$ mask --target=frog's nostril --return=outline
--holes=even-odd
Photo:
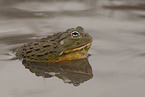
[[[85,32],[84,36],[86,37],[87,35]]]

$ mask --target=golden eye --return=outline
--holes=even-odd
[[[80,33],[76,31],[75,31],[71,33],[71,36],[74,37],[79,37],[80,35]]]

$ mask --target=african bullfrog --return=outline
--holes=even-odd
[[[88,56],[88,51],[92,43],[92,37],[87,33],[85,33],[83,28],[79,26],[76,28],[72,28],[68,29],[64,32],[60,32],[52,35],[50,35],[45,38],[44,38],[25,44],[21,47],[16,50],[16,57],[20,59],[31,60],[37,61],[56,62],[68,60],[73,60],[85,58]]]

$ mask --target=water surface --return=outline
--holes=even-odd
[[[114,97],[143,97],[145,94],[144,92],[145,88],[145,48],[145,20],[144,18],[145,14],[145,10],[135,9],[123,9],[125,10],[104,8],[103,5],[112,4],[108,1],[94,0],[88,1],[90,0],[73,0],[66,1],[60,0],[61,1],[54,0],[50,1],[42,0],[44,1],[34,0],[29,1],[21,0],[14,0],[13,2],[9,0],[1,0],[0,5],[0,60],[0,87],[0,96],[3,97],[49,97]],[[89,58],[89,62],[92,68],[93,72],[93,78],[83,83],[78,86],[74,86],[71,84],[64,83],[62,80],[56,77],[47,78],[43,78],[42,76],[37,77],[35,74],[30,72],[29,69],[26,69],[20,60],[10,60],[14,55],[11,51],[25,43],[34,39],[38,39],[42,37],[46,37],[47,35],[66,30],[66,29],[78,26],[79,25],[84,27],[85,31],[89,33],[93,38],[93,44],[89,52],[91,55]]]

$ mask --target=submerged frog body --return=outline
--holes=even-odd
[[[22,59],[38,61],[56,62],[68,60],[73,60],[85,58],[88,56],[88,51],[91,45],[92,41],[92,37],[87,33],[85,33],[82,27],[78,26],[77,28],[72,28],[68,29],[64,32],[60,32],[53,35],[46,37],[48,38],[43,38],[39,40],[34,41],[24,45],[21,47],[17,49],[16,53],[16,57]]]

